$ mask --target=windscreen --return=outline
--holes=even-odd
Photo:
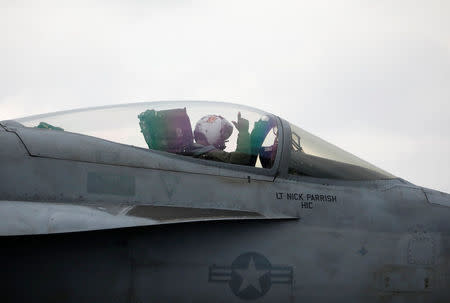
[[[292,140],[290,155],[289,174],[294,175],[322,178],[350,180],[374,180],[395,178],[394,176],[371,164],[331,144],[315,136],[290,123]]]

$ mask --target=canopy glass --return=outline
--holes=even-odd
[[[175,102],[162,102],[140,103],[68,111],[16,119],[27,127],[54,128],[61,128],[65,131],[83,134],[137,147],[148,148],[181,155],[234,164],[267,168],[273,167],[278,150],[278,130],[281,126],[275,116],[260,110],[240,105],[215,102],[198,102],[179,101]],[[289,150],[282,151],[289,153],[289,174],[293,176],[351,180],[370,180],[394,178],[394,176],[347,152],[315,136],[290,123],[292,141]]]

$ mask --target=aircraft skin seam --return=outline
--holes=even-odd
[[[428,203],[433,204],[430,200],[425,190],[423,189],[425,188],[421,188],[422,193],[423,192],[426,199]]]
[[[33,156],[30,151],[27,147],[22,139],[17,133],[15,130],[16,129],[10,129],[6,126],[2,124],[0,124],[5,130],[6,131],[10,133],[12,133],[16,136],[17,136],[19,140],[22,144],[22,145],[25,149],[27,152],[29,156]]]

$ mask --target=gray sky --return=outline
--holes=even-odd
[[[277,114],[291,122],[394,174],[419,185],[450,192],[450,1],[383,0],[333,1],[229,1],[138,1],[36,1],[0,0],[0,120],[53,111],[92,106],[158,100],[214,100],[245,104]]]

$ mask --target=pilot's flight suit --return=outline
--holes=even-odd
[[[191,151],[193,157],[227,163],[243,165],[252,165],[252,158],[250,146],[250,136],[248,130],[246,131],[240,131],[238,135],[237,144],[237,149],[233,152],[228,152],[218,149],[212,145],[206,146],[197,143],[193,145]]]

